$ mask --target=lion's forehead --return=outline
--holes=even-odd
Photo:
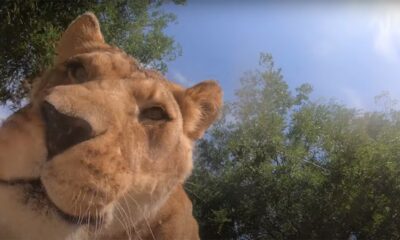
[[[140,66],[136,59],[117,48],[110,47],[110,48],[93,51],[77,55],[69,59],[68,61],[72,61],[77,60],[81,62],[89,73],[89,79],[108,81],[119,81],[122,79],[132,83],[132,87],[141,91],[149,92],[151,96],[175,94],[175,93],[185,91],[182,87],[168,80],[161,74],[157,71],[145,68]]]
[[[90,78],[95,78],[108,76],[111,77],[115,77],[124,78],[128,77],[133,73],[139,71],[139,65],[137,61],[133,58],[122,51],[111,49],[96,51],[80,54],[73,57],[67,61],[80,61],[84,65],[88,72]]]
[[[44,90],[59,85],[66,85],[73,84],[66,75],[66,65],[72,61],[78,61],[83,64],[89,75],[89,79],[94,80],[99,80],[114,83],[123,79],[134,83],[127,85],[132,87],[133,92],[144,99],[148,99],[155,97],[164,96],[164,100],[168,99],[174,101],[171,97],[184,91],[182,87],[166,79],[163,75],[156,71],[143,68],[139,64],[134,58],[117,48],[110,47],[108,48],[92,49],[92,50],[73,56],[63,63],[60,63],[47,73],[37,79],[33,91],[33,96],[44,92]]]

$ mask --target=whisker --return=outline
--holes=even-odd
[[[150,231],[151,235],[153,239],[154,240],[156,240],[155,236],[149,223],[143,208],[139,205],[137,201],[129,194],[127,194],[136,205],[142,213],[143,216],[146,224]]]
[[[82,199],[79,203],[79,208],[78,221],[78,225],[80,225],[81,224],[83,220],[82,213],[82,203],[85,199],[86,197],[86,193],[87,192],[83,191],[83,195]]]
[[[122,221],[121,223],[126,232],[128,236],[128,239],[130,240],[132,239],[129,226],[124,220],[124,216],[120,205],[117,201],[116,203],[116,209],[118,210],[119,214],[121,217],[121,221]]]
[[[89,225],[90,221],[90,211],[89,211],[93,201],[94,195],[92,195],[89,202],[88,201],[88,206],[84,214],[84,216],[88,216],[86,217],[86,221],[87,223],[85,224]]]
[[[130,222],[132,225],[132,227],[136,235],[139,239],[139,240],[143,240],[142,239],[139,233],[136,228],[134,221],[130,218],[129,217]],[[126,205],[127,205],[129,216],[133,215],[132,214],[131,210],[130,205],[127,200],[125,195],[123,195],[123,198]]]
[[[128,236],[128,240],[131,240],[131,238],[128,232],[125,227],[124,223],[120,220],[119,216],[117,214],[116,218],[117,220],[123,227]]]
[[[74,198],[72,204],[73,208],[73,211],[76,212],[79,199],[82,193],[82,192],[81,188],[76,196],[75,194],[75,200]]]

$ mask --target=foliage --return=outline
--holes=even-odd
[[[45,0],[3,0],[0,4],[0,18],[3,22],[0,26],[0,80],[0,103],[12,102],[17,105],[26,94],[26,87],[23,82],[26,76],[30,79],[52,63],[55,45],[61,34],[72,20],[86,11],[94,11],[99,18],[104,35],[108,42],[118,46],[141,61],[144,65],[154,67],[162,71],[167,69],[166,61],[174,60],[180,53],[180,47],[175,43],[173,38],[165,35],[163,31],[168,24],[175,21],[175,15],[161,11],[160,6],[164,3],[160,0],[153,1],[141,0],[116,0],[112,1],[98,0],[53,1]],[[173,0],[177,4],[183,4],[186,0]]]
[[[228,105],[221,121],[214,126],[207,138],[199,143],[196,158],[194,174],[186,186],[194,201],[195,213],[200,221],[202,239],[347,239],[351,236],[355,236],[359,239],[400,239],[400,113],[392,109],[381,112],[368,112],[364,113],[333,103],[314,102],[308,99],[312,87],[306,84],[299,87],[292,92],[284,80],[280,70],[275,67],[271,54],[261,54],[261,70],[247,72],[241,80],[241,87],[237,92],[237,100]]]

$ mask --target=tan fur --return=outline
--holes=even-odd
[[[59,42],[54,67],[36,80],[31,96],[31,104],[11,116],[0,129],[0,239],[36,239],[40,240],[67,239],[81,240],[90,239],[110,240],[117,239],[199,239],[197,223],[192,215],[192,204],[181,186],[192,171],[192,150],[194,141],[198,139],[216,118],[222,103],[222,91],[214,81],[206,81],[187,89],[166,80],[158,72],[142,69],[137,62],[120,50],[104,43],[98,21],[93,14],[88,13],[81,16],[70,25]],[[39,110],[44,101],[50,103],[61,113],[86,120],[92,126],[95,137],[71,147],[48,161],[45,137],[45,125]],[[96,226],[85,224],[72,224],[63,220],[55,209],[76,217],[94,217],[103,223]],[[143,111],[153,106],[161,106],[166,112],[170,119],[158,121],[141,118]],[[68,64],[75,60],[84,66],[85,82],[79,82],[69,73]],[[27,182],[39,178],[44,187],[45,198],[36,197],[38,190]]]

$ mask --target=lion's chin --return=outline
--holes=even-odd
[[[34,208],[39,210],[41,209],[47,212],[51,211],[55,213],[61,220],[67,224],[79,226],[84,225],[91,227],[95,227],[97,229],[101,228],[106,225],[109,221],[110,217],[110,213],[106,212],[101,215],[95,216],[75,216],[67,213],[57,206],[49,197],[40,179],[31,180],[18,184],[22,184],[27,198],[27,202],[34,203]]]

